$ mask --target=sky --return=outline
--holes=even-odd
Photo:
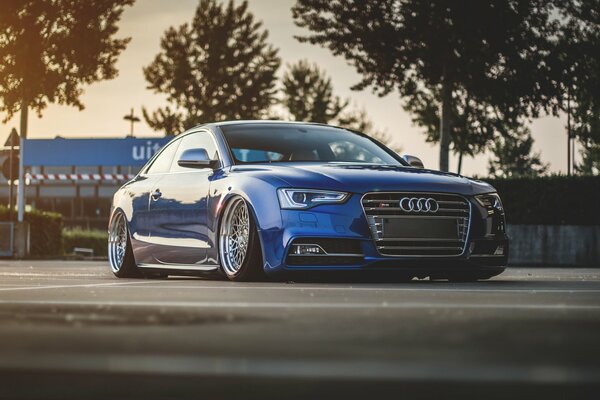
[[[86,88],[81,100],[86,107],[83,111],[67,106],[51,105],[44,111],[41,119],[30,112],[28,138],[74,137],[121,137],[129,134],[129,123],[122,118],[134,107],[134,113],[141,117],[141,106],[151,110],[166,104],[163,97],[148,90],[141,69],[151,62],[159,50],[160,38],[168,27],[177,26],[192,19],[198,0],[137,0],[133,7],[127,8],[123,15],[118,36],[132,38],[127,48],[121,55],[117,64],[119,76],[113,80],[96,83]],[[419,128],[412,125],[410,115],[403,110],[398,92],[394,92],[382,98],[374,94],[368,89],[359,92],[350,90],[351,86],[361,80],[354,68],[341,57],[335,57],[329,50],[313,45],[298,42],[293,36],[307,32],[294,25],[290,10],[295,0],[249,0],[249,9],[269,32],[269,41],[278,48],[282,62],[281,75],[286,65],[304,59],[316,63],[330,75],[336,95],[350,99],[353,106],[365,109],[378,128],[387,131],[393,139],[395,145],[401,145],[403,153],[419,156],[427,167],[438,168],[439,147],[425,142],[425,135]],[[566,118],[544,117],[531,122],[531,130],[535,140],[534,151],[541,152],[542,161],[549,163],[551,172],[565,172],[567,160],[566,141]],[[463,159],[463,174],[485,176],[490,155],[483,154],[476,157]],[[148,127],[143,120],[135,125],[135,136],[143,137],[160,136]],[[0,125],[0,140],[4,141],[12,127],[18,128],[18,115],[4,125]],[[456,171],[457,157],[451,155],[450,171]]]

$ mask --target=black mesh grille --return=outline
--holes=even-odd
[[[409,192],[411,193],[392,192],[394,193],[370,193],[365,195],[362,200],[363,208],[376,246],[380,254],[392,256],[457,256],[463,253],[467,237],[470,218],[470,204],[463,196],[449,194]],[[404,198],[431,199],[440,207],[433,212],[420,212],[403,210],[400,206],[400,201]]]

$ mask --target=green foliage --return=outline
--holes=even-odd
[[[508,224],[576,225],[600,225],[600,214],[596,208],[600,202],[600,176],[548,176],[535,178],[527,177],[507,179],[484,179],[495,187],[500,195],[507,214]]]
[[[65,229],[62,231],[64,243],[64,250],[66,254],[72,253],[74,248],[77,247],[93,249],[94,253],[94,256],[107,256],[107,245],[108,235],[106,231],[102,230]]]
[[[366,134],[371,137],[394,150],[394,151],[398,153],[402,151],[401,146],[394,145],[393,140],[387,132],[382,130],[376,129],[373,122],[367,114],[366,110],[363,109],[359,110],[355,110],[344,113],[338,119],[337,124],[342,127],[354,130]]]
[[[465,90],[455,90],[453,94],[453,103],[450,109],[451,114],[450,119],[452,123],[450,127],[450,143],[452,150],[455,154],[460,154],[472,157],[483,152],[494,140],[494,136],[508,135],[522,123],[520,120],[510,120],[496,110],[488,108],[487,104],[475,101]],[[426,142],[439,143],[440,139],[440,123],[439,102],[440,94],[430,90],[423,89],[416,92],[410,97],[405,100],[404,109],[412,114],[412,122],[417,126],[423,128],[426,135]]]
[[[153,129],[170,134],[175,134],[200,123],[233,119],[252,119],[266,116],[269,108],[275,102],[276,88],[276,74],[280,61],[275,48],[267,43],[267,32],[248,9],[246,0],[237,6],[230,0],[226,6],[215,0],[200,0],[192,22],[167,29],[161,40],[161,50],[150,65],[144,68],[144,75],[148,83],[148,88],[157,93],[165,95],[170,106],[151,112],[143,110],[144,118]]]
[[[576,167],[577,171],[582,174],[587,175],[596,175],[600,174],[600,141],[595,141],[589,140],[583,143],[585,148],[581,152],[582,157],[582,161]]]
[[[31,256],[42,256],[49,257],[62,255],[63,245],[62,233],[63,225],[63,218],[61,214],[37,210],[34,210],[24,213],[24,218],[25,222],[29,223],[30,229],[30,234]],[[8,208],[0,205],[0,221],[10,221]]]
[[[347,110],[349,100],[344,100],[333,94],[333,86],[329,76],[315,64],[310,64],[307,60],[302,60],[297,63],[289,66],[283,77],[283,95],[282,104],[291,116],[293,120],[322,123],[330,123],[367,134],[384,144],[393,146],[391,137],[387,132],[376,129],[365,109],[357,109]],[[394,150],[401,151],[397,145]]]
[[[301,41],[321,45],[346,58],[362,77],[355,89],[370,87],[383,96],[397,89],[405,101],[405,106],[428,132],[431,140],[438,140],[431,132],[440,126],[440,168],[447,171],[450,136],[454,134],[455,148],[475,152],[491,140],[490,131],[496,130],[499,123],[517,127],[521,118],[537,116],[542,110],[556,112],[559,106],[556,100],[559,94],[554,71],[559,70],[554,41],[561,26],[554,17],[555,2],[551,0],[449,2],[445,0],[298,0],[292,11],[297,26],[310,30],[310,34],[300,37]],[[458,130],[451,129],[456,123]]]
[[[489,166],[488,168],[490,176],[503,177],[536,176],[542,175],[546,172],[548,165],[541,162],[540,154],[531,152],[534,140],[528,129],[524,128],[519,130],[513,135],[508,135],[497,138],[492,149],[495,157],[489,161]]]
[[[568,1],[561,7],[561,16],[565,22],[558,41],[560,54],[565,60],[565,68],[561,77],[565,93],[571,98],[572,132],[583,140],[590,139],[596,143],[600,142],[600,0]],[[563,109],[567,109],[569,105],[563,105]]]
[[[566,85],[570,101],[566,108],[571,110],[572,133],[583,147],[581,164],[577,165],[577,170],[584,174],[600,174],[600,0],[576,2],[562,16],[567,19],[566,27],[560,39],[561,49],[565,58],[569,63],[563,80]]]
[[[288,66],[288,70],[284,73],[282,81],[283,87],[283,98],[282,102],[295,121],[302,121],[322,123],[327,123],[337,118],[340,114],[348,105],[348,100],[343,101],[337,96],[333,96],[333,86],[330,78],[315,64],[310,64],[307,60],[302,60],[297,63]]]
[[[58,256],[62,255],[63,246],[61,233],[63,226],[62,214],[35,210],[24,214],[24,220],[30,224],[31,252],[31,256]]]
[[[19,1],[3,1],[0,16],[0,112],[6,112],[5,121],[27,106],[37,111],[39,115],[49,102],[70,105],[83,109],[80,97],[83,92],[82,85],[113,78],[118,74],[115,65],[118,55],[124,50],[129,39],[114,39],[117,29],[117,24],[125,7],[132,4],[134,0],[98,0],[94,1],[54,0]]]

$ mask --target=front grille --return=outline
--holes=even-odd
[[[468,234],[471,211],[470,203],[462,196],[451,194],[407,192],[382,192],[365,194],[362,199],[362,204],[376,247],[380,254],[390,256],[458,256],[463,254]],[[400,201],[403,197],[433,199],[438,203],[439,209],[435,212],[405,212],[400,206]]]

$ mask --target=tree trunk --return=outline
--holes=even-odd
[[[457,171],[457,172],[460,176],[462,168],[463,152],[461,149],[459,152],[458,166]]]
[[[446,79],[444,78],[442,82],[441,94],[440,139],[440,148],[439,169],[446,172],[449,171],[449,155],[451,122],[451,107],[452,97],[451,88]]]
[[[28,105],[25,99],[23,99],[21,104],[20,119],[20,136],[22,139],[26,139],[27,137],[28,119]]]

